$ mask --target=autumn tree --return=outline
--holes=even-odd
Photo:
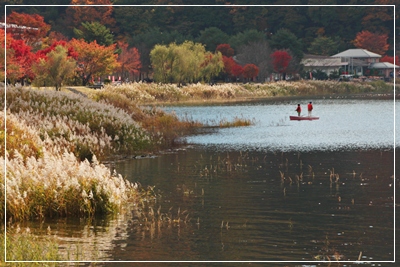
[[[74,32],[75,36],[79,39],[83,39],[87,42],[91,42],[96,41],[99,45],[103,45],[108,46],[113,44],[114,42],[114,38],[109,29],[105,26],[96,21],[92,22],[82,22],[82,26],[81,29],[75,28],[74,27]]]
[[[395,0],[373,0],[373,5],[366,9],[363,13],[364,17],[362,18],[361,23],[364,29],[375,32],[379,32],[390,33],[387,26],[393,24],[394,16],[394,7],[389,5],[399,5]]]
[[[259,73],[259,69],[256,65],[252,64],[246,64],[243,68],[243,77],[249,80],[253,80],[258,74]]]
[[[203,61],[200,65],[200,74],[203,80],[207,82],[210,82],[214,76],[216,76],[221,72],[223,71],[224,65],[222,58],[222,54],[218,52],[217,53],[205,52]]]
[[[5,31],[2,29],[0,29],[0,82],[5,82],[5,69],[6,53],[5,54],[6,49],[5,38]],[[12,35],[8,34],[7,39],[10,40],[11,36]],[[7,58],[8,57],[11,55],[7,54]]]
[[[243,67],[237,64],[235,64],[232,68],[232,73],[235,78],[236,76],[236,79],[239,79],[243,73],[244,69],[243,71]]]
[[[119,63],[117,61],[118,55],[114,54],[116,46],[115,45],[107,46],[101,46],[95,41],[88,43],[83,40],[72,39],[69,43],[73,49],[77,52],[78,56],[77,61],[78,66],[77,67],[79,76],[81,79],[84,86],[95,76],[99,76],[111,73],[115,69],[119,67]]]
[[[140,55],[137,48],[134,47],[128,48],[128,43],[122,42],[118,42],[118,48],[119,48],[121,52],[118,57],[118,61],[120,65],[118,69],[119,72],[121,72],[123,79],[127,78],[130,74],[137,74],[139,71],[141,67]]]
[[[40,86],[44,84],[54,86],[57,92],[66,80],[67,79],[73,77],[76,65],[76,61],[71,57],[68,56],[68,51],[63,45],[57,45],[55,49],[48,53],[45,58],[40,58],[38,62],[33,66],[33,70],[36,75],[34,83]]]
[[[14,12],[7,16],[7,24],[14,24],[19,27],[11,27],[7,29],[7,32],[11,33],[14,39],[23,40],[29,46],[35,49],[38,48],[42,40],[47,34],[50,29],[50,25],[44,22],[44,18],[37,14],[27,14]]]
[[[285,80],[286,78],[286,71],[292,58],[289,54],[289,53],[283,50],[278,50],[271,54],[271,57],[273,61],[273,65],[274,71],[282,75],[282,79]]]
[[[234,54],[234,49],[228,44],[222,43],[224,44],[219,44],[216,49],[216,51],[220,52],[223,56],[230,57],[232,57]]]
[[[70,6],[67,8],[66,13],[69,24],[71,28],[76,28],[80,26],[82,22],[92,22],[96,21],[104,25],[112,28],[115,24],[115,20],[112,16],[113,11],[112,0],[71,0]],[[96,4],[96,6],[92,5]]]
[[[51,45],[40,50],[36,52],[36,57],[39,58],[44,58],[48,55],[47,54],[54,50],[58,46],[62,46],[67,49],[67,53],[68,57],[71,57],[76,60],[78,56],[77,52],[75,51],[74,51],[73,47],[69,45],[67,41],[66,41],[60,40],[62,41],[54,41]]]
[[[232,67],[236,65],[236,63],[232,57],[229,57],[223,56],[224,70],[224,71],[226,78],[230,79],[233,75],[234,76],[232,72]]]
[[[354,41],[353,41],[355,46],[359,48],[365,49],[372,52],[382,55],[384,55],[387,50],[388,50],[389,46],[387,42],[388,36],[387,34],[380,34],[374,33],[367,31],[362,31],[357,34],[357,35]]]
[[[381,58],[380,57],[380,62],[388,62],[393,64],[398,65],[400,64],[399,58],[398,56],[392,57],[386,55],[384,56]]]
[[[16,40],[11,37],[7,39],[7,47],[6,45],[7,53],[7,79],[13,84],[19,81],[23,83],[27,80],[31,80],[35,77],[31,67],[33,62],[37,61],[36,60],[35,54],[31,51],[31,47],[26,44],[23,40]]]

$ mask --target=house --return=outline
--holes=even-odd
[[[341,62],[340,58],[333,58],[328,56],[312,55],[308,54],[303,57],[301,64],[303,64],[305,72],[312,72],[318,70],[325,72],[328,76],[334,72],[336,72],[335,71],[339,73],[339,69],[348,63],[342,62]]]
[[[341,74],[360,76],[368,75],[372,74],[378,76],[382,76],[386,78],[394,77],[393,76],[394,69],[400,67],[387,62],[379,62],[381,55],[369,51],[364,49],[349,49],[340,53],[330,56],[305,55],[301,63],[304,65],[304,70],[310,72],[317,70],[325,72],[328,76],[335,71]]]
[[[364,49],[348,49],[348,50],[341,52],[330,57],[336,58],[340,58],[342,62],[346,63],[344,71],[345,73],[359,76],[363,76],[365,74],[365,70],[373,63],[377,63],[381,57],[381,55],[374,53]]]
[[[399,69],[400,67],[391,63],[387,62],[378,62],[370,64],[369,69],[375,74],[379,76],[383,76],[385,78],[393,78],[394,76],[394,69]]]

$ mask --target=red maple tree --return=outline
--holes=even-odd
[[[43,49],[36,52],[36,57],[39,58],[45,58],[47,54],[54,50],[59,45],[60,45],[66,48],[68,53],[67,52],[68,57],[70,57],[76,60],[78,57],[78,53],[73,49],[74,48],[67,43],[69,42],[63,41],[55,41],[48,47]]]
[[[388,35],[386,34],[382,34],[374,33],[367,31],[362,31],[357,34],[357,35],[354,41],[353,42],[356,47],[368,50],[369,51],[376,53],[383,56],[388,49],[390,45],[387,43]]]
[[[221,53],[222,55],[228,57],[232,57],[234,54],[234,49],[228,44],[221,44],[217,46],[216,51],[222,52]]]
[[[36,55],[31,51],[31,47],[26,44],[23,40],[16,40],[11,37],[7,39],[7,78],[13,83],[18,81],[22,81],[22,83],[24,79],[33,79],[34,75],[31,68],[32,63],[36,61]]]
[[[232,70],[233,66],[236,64],[232,57],[223,56],[224,70],[225,73],[231,76],[233,75]]]
[[[384,57],[380,58],[380,62],[387,62],[397,65],[399,65],[399,58],[398,56],[392,57],[385,55]]]
[[[11,33],[14,39],[24,40],[27,45],[34,47],[39,46],[42,40],[47,34],[51,27],[50,25],[44,22],[44,18],[37,14],[30,14],[18,13],[13,11],[10,15],[7,16],[7,23],[10,27],[7,28],[7,32]]]
[[[290,62],[292,58],[289,53],[284,50],[278,50],[271,54],[271,57],[273,61],[273,65],[274,71],[275,71],[280,74],[283,74],[284,77],[282,78],[285,78],[285,74]]]
[[[243,73],[244,69],[243,71],[243,67],[237,64],[235,64],[232,68],[232,75],[236,77],[236,78],[240,77]]]

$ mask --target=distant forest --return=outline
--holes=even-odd
[[[307,52],[308,47],[317,36],[324,36],[339,40],[338,51],[354,47],[352,43],[357,33],[366,30],[371,32],[386,33],[389,37],[388,42],[390,46],[388,55],[393,56],[394,38],[394,19],[398,20],[398,11],[393,19],[393,7],[376,5],[394,5],[397,0],[301,0],[281,1],[198,0],[195,5],[210,5],[208,6],[164,6],[122,7],[114,6],[109,14],[105,14],[100,22],[111,29],[115,40],[122,38],[128,38],[131,42],[145,38],[148,33],[159,32],[154,38],[164,33],[170,40],[159,40],[160,43],[171,40],[178,42],[183,40],[202,41],[206,44],[206,48],[211,50],[216,48],[201,39],[207,39],[207,36],[203,36],[206,29],[213,28],[222,32],[222,36],[226,40],[230,37],[249,30],[256,30],[263,33],[267,39],[283,27],[293,33],[301,42],[303,51]],[[13,11],[30,14],[38,14],[44,17],[46,23],[51,24],[51,31],[57,31],[69,38],[75,37],[73,29],[86,20],[91,19],[90,16],[73,17],[68,6],[49,6],[54,5],[86,4],[84,0],[1,0],[1,5],[28,5],[29,6],[7,7],[7,15]],[[183,5],[186,1],[154,0],[141,1],[135,0],[100,0],[98,1],[91,1],[99,4],[128,5]],[[304,5],[302,6],[252,6],[251,5],[267,5]],[[333,5],[374,5],[376,6],[335,6]],[[320,4],[333,6],[311,6]],[[231,6],[233,5],[250,5],[248,6]],[[237,48],[233,42],[232,47]]]

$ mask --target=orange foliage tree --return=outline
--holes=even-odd
[[[259,68],[256,65],[252,64],[246,64],[243,68],[243,74],[244,78],[249,79],[253,79],[257,76],[259,72]]]
[[[92,22],[97,21],[104,25],[111,27],[115,26],[115,20],[112,16],[113,10],[112,1],[108,0],[71,0],[70,6],[67,8],[66,12],[68,20],[68,23],[72,28],[80,26],[82,22]],[[105,5],[103,6],[89,6],[91,5]],[[86,6],[76,6],[78,5],[88,5]]]
[[[72,39],[69,43],[70,45],[77,54],[78,74],[82,81],[83,85],[87,85],[91,81],[94,76],[100,76],[112,73],[114,69],[118,68],[119,64],[117,60],[118,55],[114,53],[116,46],[115,44],[110,46],[101,46],[95,41],[88,43],[82,40]]]
[[[355,46],[359,48],[365,49],[372,52],[382,55],[384,55],[387,50],[388,50],[389,46],[387,42],[388,36],[387,34],[380,34],[374,33],[367,31],[362,31],[357,34],[357,35],[354,41],[353,41]]]
[[[129,73],[134,74],[134,75],[138,73],[141,68],[140,53],[139,55],[138,49],[134,47],[130,48],[128,48],[128,44],[125,42],[120,42],[122,41],[118,42],[118,46],[121,50],[121,52],[118,57],[118,61],[120,65],[118,69],[124,79],[128,77]]]
[[[13,12],[7,16],[7,24],[14,24],[17,26],[7,28],[7,32],[11,33],[14,39],[23,40],[28,45],[35,49],[39,47],[42,40],[46,36],[49,31],[51,27],[50,25],[44,22],[44,18],[37,14],[27,14],[21,13]]]

